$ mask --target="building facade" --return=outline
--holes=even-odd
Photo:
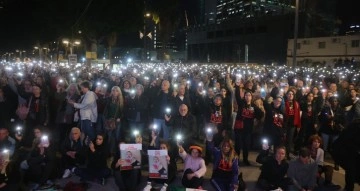
[[[187,37],[188,47],[187,45],[188,61],[209,62],[235,62],[233,63],[245,62],[245,58],[248,57],[248,62],[255,63],[263,63],[265,64],[275,62],[281,64],[286,64],[286,59],[287,39],[292,38],[293,14],[287,15],[279,15],[270,17],[239,19],[232,19],[220,24],[207,25],[191,27],[188,30]]]
[[[296,61],[297,65],[320,64],[334,65],[339,64],[341,65],[351,63],[359,62],[360,58],[360,34],[355,34],[357,35],[341,36],[324,37],[312,38],[303,38],[297,40],[297,48]],[[292,51],[294,43],[294,39],[289,39],[287,47],[287,64],[292,65],[293,56],[292,55]]]

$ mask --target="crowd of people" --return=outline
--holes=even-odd
[[[257,161],[263,164],[257,186],[258,190],[315,190],[321,187],[340,189],[332,181],[333,170],[338,170],[339,165],[345,169],[345,191],[354,191],[354,182],[360,182],[359,170],[360,148],[359,139],[349,140],[349,136],[359,135],[360,111],[359,93],[360,83],[359,74],[349,68],[295,68],[280,66],[233,66],[222,64],[205,65],[191,64],[159,64],[147,63],[131,64],[108,70],[101,70],[83,66],[64,67],[53,64],[27,62],[29,63],[1,63],[0,68],[0,146],[1,151],[0,170],[0,190],[18,190],[23,184],[34,190],[52,185],[55,178],[67,178],[72,175],[77,175],[84,181],[94,181],[104,185],[108,176],[114,176],[116,184],[120,190],[136,190],[141,176],[141,169],[123,170],[119,168],[127,162],[120,157],[120,145],[128,143],[142,144],[142,165],[147,163],[147,150],[167,150],[167,180],[150,178],[144,190],[150,190],[154,182],[161,184],[164,191],[175,180],[177,169],[176,160],[184,160],[184,169],[182,180],[183,187],[201,189],[208,163],[213,163],[213,170],[210,182],[215,190],[222,191],[244,189],[239,183],[239,166],[250,166],[249,150],[262,149]],[[325,165],[324,157],[331,154],[335,160],[335,166]],[[325,173],[325,179],[321,178],[321,173]],[[349,158],[344,158],[344,150]],[[260,144],[263,137],[266,142]],[[199,145],[204,140],[205,146]],[[293,161],[291,156],[297,156]]]

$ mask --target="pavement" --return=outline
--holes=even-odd
[[[249,152],[249,160],[252,166],[240,166],[240,172],[242,172],[244,180],[247,186],[247,191],[256,191],[255,186],[257,180],[260,173],[260,164],[256,163],[255,160],[258,152]],[[116,185],[113,177],[111,177],[106,180],[106,184],[103,186],[99,184],[89,182],[89,186],[88,191],[119,191]],[[333,183],[339,185],[343,188],[345,184],[344,176],[345,174],[344,170],[340,168],[340,171],[334,171],[333,178]],[[203,187],[204,190],[212,191],[216,190],[211,186],[209,179],[210,180],[211,175],[212,171],[212,164],[210,163],[207,167],[207,171],[205,175],[205,179]],[[181,187],[181,177],[183,168],[183,164],[181,160],[178,160],[177,164],[178,166],[178,172],[176,180],[170,186],[176,186]],[[80,182],[80,178],[75,176],[65,179],[58,179],[55,183],[63,187],[70,181],[76,182]],[[141,182],[136,190],[141,191],[146,186],[147,174],[148,174],[146,170],[142,170],[142,177]],[[326,158],[326,164],[333,165],[331,159],[328,155]],[[360,191],[360,186],[355,184],[355,190]]]

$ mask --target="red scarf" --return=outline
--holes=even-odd
[[[300,113],[300,109],[299,105],[297,101],[293,101],[293,105],[294,117],[294,126],[298,127],[296,128],[301,128],[301,122]],[[289,101],[286,101],[285,104],[285,111],[286,117],[288,117],[290,112],[290,105]]]

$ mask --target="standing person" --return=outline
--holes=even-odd
[[[322,110],[319,117],[320,126],[320,130],[318,131],[322,134],[321,135],[324,145],[324,147],[323,147],[325,151],[330,151],[331,149],[330,145],[336,140],[341,132],[344,128],[345,121],[344,110],[340,105],[337,97],[334,96],[329,98],[329,101],[330,105],[325,106]]]
[[[154,120],[154,123],[161,129],[163,134],[162,138],[166,140],[170,139],[170,128],[165,122],[164,116],[167,115],[169,116],[173,114],[173,98],[171,94],[169,89],[170,87],[170,83],[168,80],[164,80],[161,85],[161,90],[157,92],[155,90],[156,94],[157,95],[154,95],[152,103],[152,112]]]
[[[186,86],[182,84],[180,86],[179,84],[179,89],[177,93],[177,95],[175,95],[174,102],[175,102],[174,107],[179,109],[180,105],[185,104],[188,108],[189,112],[192,112],[192,107],[189,95],[186,91]]]
[[[264,114],[260,108],[256,106],[253,102],[253,96],[251,92],[246,90],[243,100],[240,96],[240,90],[239,86],[236,86],[235,91],[235,95],[238,107],[238,111],[237,114],[234,128],[235,140],[235,146],[236,152],[240,155],[241,148],[243,151],[243,163],[248,166],[250,165],[248,159],[248,155],[251,143],[251,136],[253,131],[255,118],[260,120]]]
[[[289,165],[286,159],[286,149],[284,146],[280,146],[275,149],[275,156],[269,157],[261,167],[261,171],[260,175],[258,179],[257,186],[258,187],[263,190],[276,190],[277,188],[281,188],[282,190],[286,190],[290,182],[290,181],[286,176],[288,169]]]
[[[288,177],[292,180],[292,185],[289,186],[289,190],[308,191],[312,191],[315,189],[316,185],[316,178],[318,170],[317,167],[317,163],[311,158],[311,154],[310,150],[304,147],[300,149],[299,154],[299,158],[295,159],[289,163],[289,167],[287,173]]]
[[[111,90],[111,94],[109,98],[107,99],[106,104],[104,111],[105,121],[105,132],[107,135],[108,140],[108,144],[110,148],[110,152],[114,154],[116,153],[117,149],[117,144],[120,140],[121,136],[121,120],[123,115],[124,105],[124,100],[120,87],[116,86],[113,86]]]
[[[46,127],[49,121],[49,116],[48,99],[45,95],[41,93],[42,91],[41,86],[36,84],[33,84],[32,89],[32,93],[25,93],[23,89],[19,88],[18,89],[19,94],[23,97],[27,99],[27,104],[25,105],[29,106],[29,111],[26,120],[26,127],[25,136],[26,138],[30,136],[31,136],[34,127],[38,125],[44,126]],[[32,141],[31,139],[30,142]]]
[[[305,146],[307,141],[309,140],[309,137],[317,133],[318,131],[318,113],[320,112],[314,100],[314,94],[310,92],[306,96],[306,100],[302,103],[301,104],[301,112],[302,110],[301,121],[302,127],[300,131],[301,131],[302,139],[302,146]]]
[[[211,182],[214,188],[218,191],[230,191],[237,190],[238,186],[238,172],[239,174],[238,165],[238,159],[233,143],[230,139],[226,139],[221,142],[219,149],[215,147],[212,141],[208,142],[208,148],[212,151],[214,156],[213,171],[211,179]]]
[[[68,135],[72,127],[74,127],[74,118],[75,110],[73,106],[66,101],[69,100],[73,100],[77,102],[80,98],[80,94],[77,85],[78,84],[72,83],[65,89],[64,85],[62,83],[58,83],[56,86],[57,90],[55,94],[55,99],[58,101],[59,105],[57,109],[56,122],[57,125],[59,130],[59,143],[63,142],[64,138]]]
[[[135,92],[131,92],[131,94],[125,98],[124,107],[125,112],[124,113],[124,117],[128,120],[129,124],[129,130],[133,131],[133,130],[137,129],[141,132],[143,132],[145,125],[148,121],[148,111],[149,101],[148,97],[144,94],[144,89],[143,85],[139,84],[138,83],[135,87]]]
[[[95,130],[93,125],[97,120],[97,106],[96,101],[97,97],[95,93],[91,91],[90,90],[90,82],[86,81],[83,81],[80,85],[81,91],[83,94],[81,98],[80,99],[80,103],[75,103],[75,101],[73,100],[68,100],[69,105],[70,104],[74,106],[73,107],[79,110],[80,116],[80,126],[83,133],[91,139],[89,140],[94,140],[95,138]]]
[[[294,144],[297,139],[295,140],[295,134],[298,139],[300,137],[299,133],[300,127],[301,129],[300,107],[299,103],[295,100],[294,95],[295,97],[295,92],[291,90],[288,90],[286,94],[287,98],[285,102],[285,111],[284,122],[284,126],[286,130],[286,145],[288,153],[288,159],[291,151],[293,153],[299,149],[299,145],[298,144],[294,145]]]
[[[192,134],[195,129],[196,131],[196,119],[188,110],[188,109],[187,105],[183,104],[181,104],[178,109],[179,113],[174,116],[171,117],[165,116],[166,125],[171,126],[173,130],[174,137],[177,135],[181,135],[183,138],[183,145],[186,147],[193,143],[194,142]]]
[[[333,145],[333,149],[331,154],[335,162],[341,166],[345,171],[345,186],[344,191],[354,191],[354,183],[360,183],[360,152],[359,154],[360,146],[360,121],[352,121],[348,126],[340,135],[339,138],[334,141]]]
[[[265,137],[269,137],[269,143],[275,147],[286,144],[285,143],[286,135],[286,131],[284,127],[284,114],[281,105],[283,99],[281,96],[277,96],[270,105],[267,101],[264,101],[265,115],[264,131],[264,135]]]
[[[189,150],[191,154],[187,154],[183,147],[179,144],[179,153],[180,157],[184,160],[184,173],[182,177],[182,184],[187,188],[189,188],[202,189],[203,179],[205,178],[203,178],[206,172],[206,167],[204,159],[201,156],[202,152],[202,148],[198,146],[194,145],[190,146]]]

